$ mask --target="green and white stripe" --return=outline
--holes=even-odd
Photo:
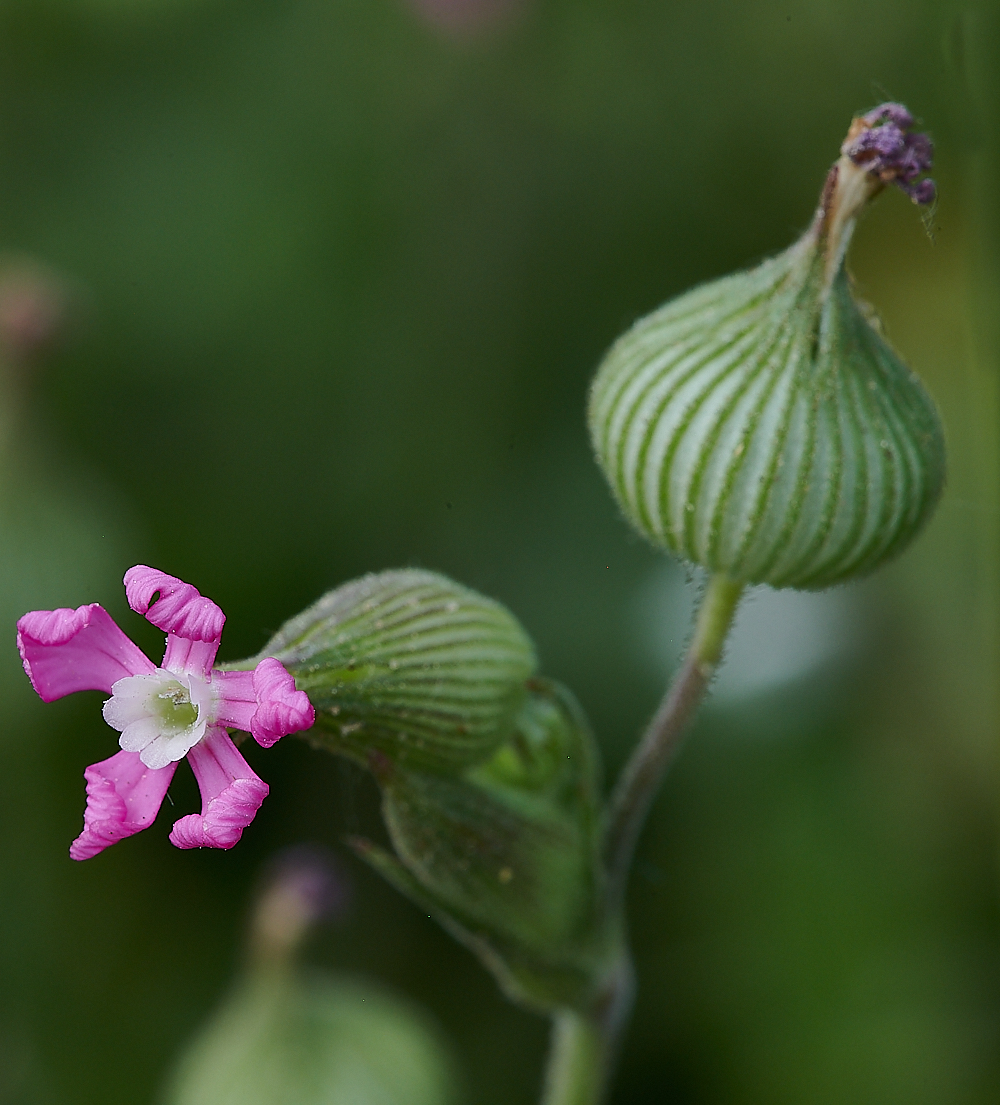
[[[394,763],[410,763],[442,770],[482,761],[508,735],[525,694],[525,681],[535,670],[534,646],[519,623],[503,606],[440,575],[420,570],[400,570],[368,575],[334,590],[289,623],[269,642],[262,654],[280,659],[296,678],[297,686],[308,693],[318,715],[311,739],[369,765],[374,752]]]
[[[945,477],[943,436],[934,404],[918,381],[859,312],[842,269],[824,291],[822,257],[811,234],[802,241],[757,268],[694,289],[636,323],[609,351],[592,386],[589,420],[596,455],[627,518],[651,540],[685,558],[739,580],[781,587],[820,588],[869,571],[903,547],[928,519]]]

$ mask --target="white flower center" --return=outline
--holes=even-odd
[[[209,725],[214,721],[217,693],[210,683],[195,675],[174,673],[158,668],[155,672],[122,678],[112,686],[112,697],[105,702],[102,712],[108,724],[121,733],[120,744],[123,750],[138,753],[146,767],[157,769],[180,760],[203,738]]]

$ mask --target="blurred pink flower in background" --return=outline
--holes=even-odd
[[[67,283],[53,271],[30,257],[10,256],[0,259],[0,351],[19,360],[51,347],[57,341],[65,327],[71,297]]]
[[[409,5],[430,22],[450,32],[465,35],[486,31],[514,16],[525,6],[525,0],[408,0]]]

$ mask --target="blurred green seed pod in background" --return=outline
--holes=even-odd
[[[815,590],[867,573],[906,546],[929,518],[944,485],[945,451],[939,416],[921,383],[888,345],[853,294],[843,259],[860,210],[887,184],[895,184],[921,205],[934,201],[934,182],[916,178],[932,164],[928,137],[912,132],[913,119],[900,104],[885,104],[855,120],[825,186],[814,222],[800,241],[758,267],[693,289],[638,322],[614,344],[599,369],[590,395],[589,424],[596,455],[627,518],[650,540],[686,559],[741,582]]]
[[[431,1018],[417,1006],[372,981],[302,967],[297,960],[300,943],[323,912],[329,874],[316,859],[292,854],[280,864],[257,901],[251,922],[248,960],[231,992],[179,1056],[159,1099],[165,1105],[453,1105],[457,1099],[452,1058]]]
[[[500,604],[437,574],[419,570],[396,570],[368,575],[338,588],[286,623],[260,654],[277,658],[283,662],[316,708],[316,722],[308,738],[328,750],[346,755],[367,766],[373,755],[437,770],[451,770],[486,759],[509,732],[525,695],[525,680],[536,670],[533,644],[514,616]]]

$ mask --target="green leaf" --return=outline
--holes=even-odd
[[[538,679],[518,717],[515,730],[487,762],[453,776],[403,769],[382,776],[385,819],[396,854],[395,858],[363,841],[354,847],[401,890],[443,922],[449,930],[480,956],[512,999],[544,1011],[567,1006],[591,1008],[621,954],[617,921],[605,913],[604,877],[599,854],[601,819],[594,743],[579,708],[565,689]]]
[[[418,1010],[384,990],[362,982],[316,973],[309,974],[284,968],[256,970],[243,980],[182,1056],[163,1099],[166,1105],[421,1105],[452,1105],[454,1100],[451,1064],[434,1028]]]
[[[308,694],[318,714],[310,737],[320,746],[370,765],[379,760],[446,771],[485,759],[509,733],[524,696],[524,682],[535,669],[534,646],[518,622],[504,607],[442,576],[420,570],[399,570],[369,575],[338,588],[284,626],[261,653],[281,660]]]

